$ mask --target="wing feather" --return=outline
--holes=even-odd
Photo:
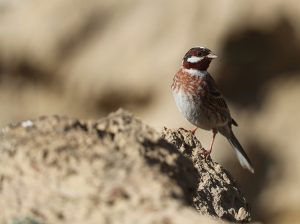
[[[208,102],[213,112],[217,113],[218,116],[220,120],[220,123],[231,122],[229,123],[237,126],[237,124],[232,118],[227,104],[221,93],[217,88],[217,86],[214,80],[209,73],[206,77],[207,77],[205,81],[206,82],[204,87],[202,88],[206,88],[208,94],[207,96]]]

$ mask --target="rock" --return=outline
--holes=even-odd
[[[193,194],[193,206],[202,213],[214,216],[231,221],[250,221],[251,218],[248,205],[246,199],[229,173],[219,164],[211,160],[211,158],[206,159],[201,155],[201,151],[204,150],[199,141],[192,133],[183,129],[173,130],[165,128],[163,131],[163,137],[168,141],[173,144],[188,158],[193,162],[194,166],[197,170],[196,180],[197,184],[196,188],[193,189],[197,191]]]
[[[207,161],[200,156],[201,145],[199,141],[187,131],[164,129],[162,136],[158,132],[144,124],[125,111],[119,111],[97,121],[86,121],[60,116],[44,117],[34,120],[30,120],[14,124],[3,128],[1,133],[0,156],[0,223],[223,223],[215,217],[228,221],[241,222],[249,222],[251,218],[246,200],[229,174],[218,164],[208,159]]]

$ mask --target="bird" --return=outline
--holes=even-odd
[[[206,159],[211,154],[216,135],[218,132],[228,140],[235,152],[242,167],[254,174],[254,170],[251,162],[249,158],[233,132],[232,126],[238,126],[237,122],[232,117],[228,106],[224,98],[218,89],[215,81],[207,70],[213,59],[218,57],[207,47],[192,47],[183,57],[181,66],[179,70],[175,75],[171,87],[173,96],[177,106],[180,111],[187,120],[197,128],[190,131],[194,134],[198,128],[210,131],[211,130],[213,134],[212,140],[209,149],[204,151],[205,157]]]

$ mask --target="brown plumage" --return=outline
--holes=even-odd
[[[211,75],[207,72],[210,62],[216,57],[209,49],[202,47],[196,47],[189,50],[185,55],[183,59],[182,65],[178,72],[175,74],[171,88],[177,105],[180,111],[182,112],[186,119],[198,128],[213,131],[213,137],[210,149],[206,152],[207,156],[211,153],[215,137],[218,132],[225,136],[233,147],[242,166],[252,172],[254,172],[250,161],[247,155],[233,133],[232,129],[232,125],[238,126],[237,125],[236,121],[232,118],[226,102],[219,90],[218,90],[215,82]]]

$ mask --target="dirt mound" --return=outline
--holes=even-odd
[[[218,164],[210,160],[203,159],[199,153],[202,147],[199,141],[187,131],[164,129],[162,135],[135,118],[129,113],[120,110],[103,119],[95,121],[84,121],[60,116],[44,117],[34,120],[30,120],[11,125],[3,129],[1,133],[0,156],[0,223],[182,223],[218,223],[222,221],[208,215],[230,221],[238,221],[249,222],[251,218],[246,200],[229,174]]]

